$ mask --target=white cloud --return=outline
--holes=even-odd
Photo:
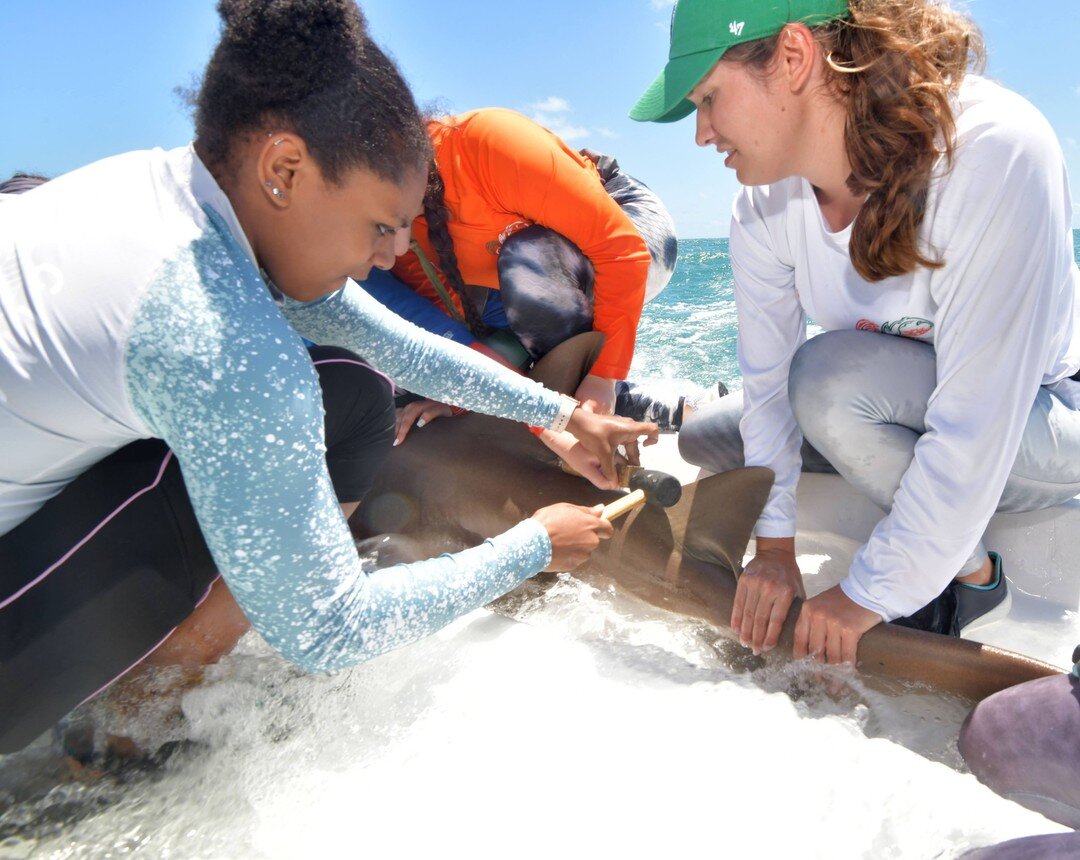
[[[677,0],[650,0],[650,5],[652,9],[657,11],[664,10],[671,10]],[[665,33],[669,33],[671,26],[671,18],[668,14],[662,20],[656,21],[654,25]]]
[[[598,135],[604,137],[613,137],[618,135],[608,129],[593,129],[573,123],[569,115],[574,111],[567,99],[552,95],[538,102],[528,105],[527,111],[530,118],[551,131],[567,142]]]
[[[529,105],[529,110],[534,112],[547,114],[550,113],[564,113],[571,112],[572,109],[568,101],[558,96],[550,96],[543,100]]]
[[[619,134],[613,130],[603,127],[599,127],[594,130],[600,136],[609,139],[619,138]]]
[[[581,139],[589,136],[590,130],[585,127],[573,125],[561,117],[540,114],[531,117],[537,122],[567,142]]]

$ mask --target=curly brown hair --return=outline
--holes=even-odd
[[[966,73],[982,69],[985,57],[982,35],[971,19],[937,0],[850,0],[850,17],[811,28],[824,56],[828,72],[826,83],[846,104],[845,147],[852,171],[846,182],[853,195],[867,195],[851,229],[850,256],[856,271],[871,283],[913,271],[918,267],[941,268],[945,260],[931,258],[919,247],[918,234],[925,215],[929,184],[935,164],[941,156],[951,166],[955,145],[955,122],[950,97],[957,91]],[[723,57],[764,74],[775,56],[780,35],[733,47]]]

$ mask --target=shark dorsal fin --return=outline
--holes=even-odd
[[[741,563],[754,526],[763,509],[773,482],[774,473],[765,467],[747,467],[707,477],[685,487],[682,500],[668,512],[674,539],[683,546],[685,553],[700,560],[720,565],[737,575],[741,572]]]

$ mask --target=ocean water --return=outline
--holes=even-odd
[[[137,712],[98,708],[99,731],[126,733],[149,745],[180,741],[172,757],[149,766],[73,772],[48,736],[24,753],[0,758],[0,858],[287,858],[466,854],[471,857],[666,856],[853,858],[952,858],[975,846],[1063,828],[994,795],[965,772],[954,742],[969,703],[921,689],[872,689],[850,672],[829,669],[830,686],[812,665],[751,657],[721,632],[561,575],[546,587],[529,586],[495,612],[479,610],[425,640],[334,676],[305,676],[289,666],[252,633],[198,684]],[[684,241],[679,268],[668,290],[645,310],[634,374],[737,386],[731,271],[725,240]],[[804,567],[828,561],[804,557]]]
[[[644,309],[632,370],[633,378],[683,379],[704,388],[719,379],[733,389],[740,387],[737,357],[737,328],[734,304],[734,286],[727,239],[680,239],[679,264],[668,287]],[[1080,264],[1080,230],[1073,230],[1075,257]]]
[[[663,292],[645,307],[640,324],[631,375],[635,378],[685,379],[703,388],[720,379],[730,386],[739,378],[736,350],[737,327],[734,300],[734,286],[727,239],[693,239],[680,241],[678,264],[671,281]]]

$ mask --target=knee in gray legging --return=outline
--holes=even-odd
[[[796,422],[807,439],[814,440],[830,425],[829,412],[843,405],[863,362],[855,360],[860,354],[859,346],[865,348],[867,333],[843,330],[827,332],[810,339],[797,350],[790,365],[788,383],[788,394]],[[837,360],[837,355],[843,353],[846,360]]]
[[[894,467],[891,460],[905,457],[904,448],[883,443],[870,447],[862,430],[909,417],[903,409],[898,417],[891,401],[896,374],[919,366],[921,372],[904,387],[908,389],[926,385],[925,396],[904,390],[903,403],[927,398],[933,386],[933,369],[926,364],[932,353],[926,344],[868,332],[845,330],[824,333],[806,342],[795,353],[789,370],[788,393],[794,417],[805,439],[802,448],[803,472],[834,472],[834,464],[827,458],[830,450],[838,461],[851,454],[854,436],[860,437],[856,459],[866,460],[873,455],[878,466],[889,465],[888,469],[876,468],[867,470],[881,483],[880,473],[902,475],[907,462]],[[680,434],[680,451],[686,460],[718,472],[739,466],[744,462],[739,424],[742,402],[742,392],[737,392],[688,417]],[[867,492],[868,496],[888,506],[895,486],[886,493]]]
[[[743,396],[741,391],[736,391],[689,415],[683,422],[678,438],[680,456],[688,462],[715,472],[723,472],[744,466],[744,451],[739,427],[742,411]]]
[[[797,350],[790,366],[788,392],[793,414],[806,442],[823,464],[829,462],[878,504],[887,507],[911,459],[914,443],[922,429],[925,405],[934,387],[933,347],[915,340],[855,330],[840,330],[817,335]],[[858,478],[861,473],[874,489]]]

